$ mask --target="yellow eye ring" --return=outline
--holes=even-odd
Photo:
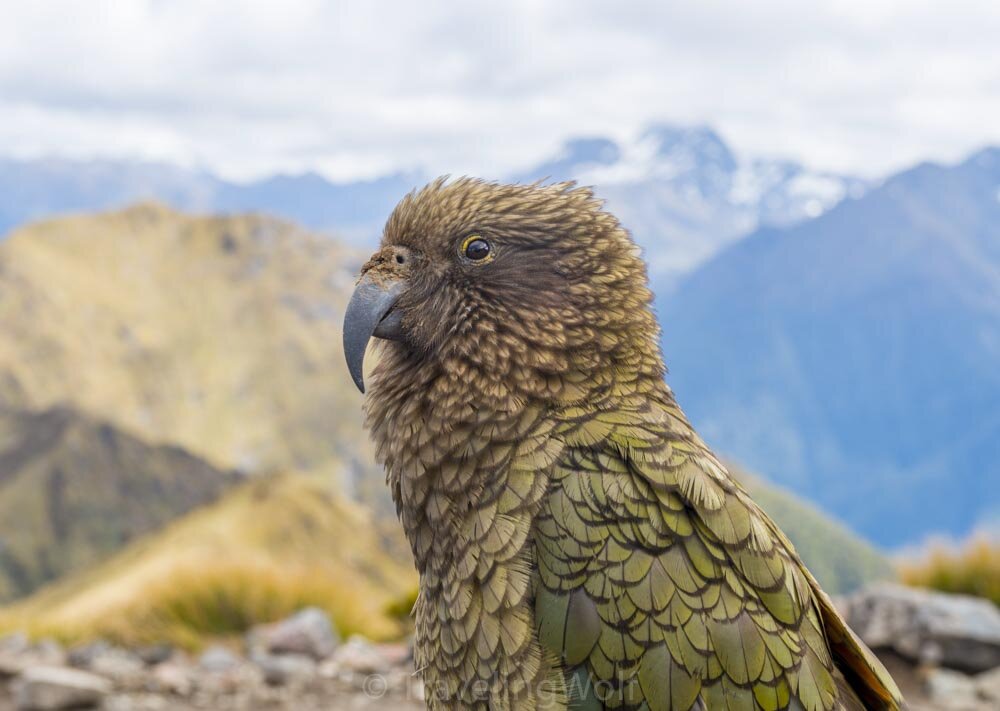
[[[494,259],[495,253],[490,243],[479,234],[470,234],[463,242],[460,249],[461,255],[468,261],[477,265],[482,265],[488,263]]]

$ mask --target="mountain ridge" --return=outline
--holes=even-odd
[[[935,527],[956,536],[991,518],[989,484],[998,477],[1000,377],[994,366],[1000,356],[1000,202],[1000,150],[988,147],[955,166],[922,164],[897,175],[859,199],[846,201],[817,219],[784,229],[763,229],[734,244],[682,280],[675,294],[660,301],[670,380],[690,415],[713,445],[751,467],[766,470],[778,482],[812,498],[882,545],[900,545]],[[853,489],[837,485],[838,471],[866,472],[852,477]],[[962,472],[961,487],[950,484],[954,472]]]
[[[135,644],[169,642],[195,646],[207,630],[192,626],[208,624],[221,608],[224,618],[263,614],[244,623],[265,622],[296,611],[297,605],[319,604],[331,611],[341,634],[361,633],[374,639],[396,638],[403,628],[388,610],[390,605],[416,588],[416,573],[410,564],[389,554],[370,513],[336,493],[328,482],[295,474],[273,474],[246,480],[206,506],[191,511],[129,543],[92,566],[77,571],[37,591],[34,595],[0,610],[0,629],[24,629],[72,640],[107,637]],[[212,622],[233,624],[232,618]]]
[[[257,215],[221,217],[184,215],[150,202],[118,212],[54,219],[21,228],[0,244],[0,327],[8,336],[0,342],[0,404],[23,409],[42,409],[64,402],[99,415],[152,442],[173,441],[213,463],[250,472],[288,469],[342,476],[345,487],[365,484],[361,475],[368,457],[343,444],[361,439],[361,399],[348,382],[330,378],[322,370],[342,361],[340,323],[361,254],[283,221]],[[340,442],[329,440],[330,428],[354,433]]]
[[[540,158],[539,163],[499,179],[532,182],[539,179],[570,180],[598,186],[598,195],[607,199],[646,251],[655,272],[677,278],[728,243],[741,237],[759,224],[786,224],[819,214],[844,196],[863,192],[869,183],[858,178],[808,170],[794,161],[743,158],[708,125],[689,126],[655,123],[628,140],[616,141],[606,137],[570,137],[552,156]],[[333,182],[314,172],[272,175],[244,182],[228,181],[204,169],[128,161],[41,159],[27,162],[0,158],[0,235],[29,220],[73,212],[117,209],[140,200],[157,199],[179,210],[228,213],[255,210],[290,219],[310,229],[329,233],[350,244],[372,248],[389,213],[403,195],[427,182],[436,172],[449,173],[445,167],[390,173],[372,179]]]
[[[235,472],[218,469],[174,445],[151,445],[101,419],[63,405],[41,411],[0,410],[0,602],[26,595],[41,585],[96,562],[130,540],[166,524],[175,517],[210,502],[240,479]]]
[[[142,201],[160,202],[173,208],[196,213],[240,213],[249,211],[264,212],[296,222],[310,229],[329,232],[348,242],[367,245],[376,240],[386,216],[401,196],[425,179],[414,174],[393,173],[371,179],[338,183],[330,181],[316,173],[287,174],[279,173],[244,182],[229,181],[203,168],[187,168],[166,163],[102,159],[87,160],[54,158],[27,160],[0,158],[0,237],[24,224],[52,217],[121,209]]]

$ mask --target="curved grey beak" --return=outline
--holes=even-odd
[[[401,336],[401,316],[392,310],[404,287],[404,282],[399,280],[377,281],[366,275],[358,283],[346,310],[343,331],[343,348],[348,367],[353,380],[361,392],[365,392],[363,377],[363,363],[368,343],[373,336],[397,341]]]

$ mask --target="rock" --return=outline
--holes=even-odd
[[[994,708],[1000,708],[1000,666],[995,669],[982,673],[975,677],[975,684],[977,693],[980,698]]]
[[[196,680],[196,694],[221,695],[244,695],[252,693],[264,684],[263,674],[259,668],[252,664],[241,663],[233,668],[200,676]]]
[[[976,674],[1000,665],[1000,611],[989,601],[967,596],[946,594],[888,584],[879,584],[849,597],[844,602],[845,616],[849,624],[871,648],[891,649],[912,662],[928,665],[939,665]]]
[[[176,704],[174,700],[153,694],[146,693],[137,695],[116,695],[109,698],[102,707],[102,711],[159,711],[163,709],[176,709]]]
[[[150,645],[141,647],[135,650],[136,655],[146,664],[152,666],[168,661],[174,655],[174,647],[166,643]]]
[[[329,656],[340,642],[327,614],[319,608],[309,607],[286,619],[273,624],[257,626],[250,634],[249,645],[252,650],[258,649],[275,654],[297,654],[306,655],[318,660]]]
[[[73,666],[93,672],[114,682],[116,687],[133,690],[141,689],[145,682],[145,664],[139,656],[130,650],[113,646],[102,639],[71,649],[67,655],[69,663]]]
[[[332,660],[339,670],[361,674],[383,674],[389,671],[393,665],[392,661],[386,655],[382,654],[378,647],[362,637],[352,636],[346,643],[337,648],[333,656]]]
[[[281,655],[263,654],[256,654],[251,658],[261,671],[265,682],[274,686],[278,686],[307,680],[313,678],[317,671],[317,663],[312,657],[298,654],[285,654]]]
[[[0,637],[0,654],[18,655],[27,651],[30,646],[30,641],[25,633],[19,631]]]
[[[924,687],[929,698],[938,708],[959,711],[976,711],[982,708],[981,703],[978,699],[976,687],[973,678],[961,673],[945,669],[929,669],[925,674]]]
[[[5,682],[20,675],[24,667],[23,663],[14,656],[10,656],[0,653],[0,683]]]
[[[26,711],[43,711],[80,708],[92,708],[100,704],[111,691],[111,684],[106,679],[91,673],[64,667],[37,666],[25,670],[18,683],[16,694],[16,708]]]
[[[135,654],[125,649],[112,647],[94,657],[90,662],[89,670],[114,682],[118,688],[137,690],[144,688],[146,679],[144,662]]]
[[[385,659],[387,663],[394,667],[405,668],[411,671],[413,666],[413,650],[411,645],[407,643],[385,643],[376,645],[375,646],[378,651]]]
[[[182,664],[169,661],[156,665],[152,670],[149,686],[151,690],[159,692],[172,694],[183,697],[189,696],[195,688],[195,680],[191,669]]]
[[[19,676],[24,666],[21,656],[29,647],[30,643],[26,635],[20,631],[0,637],[0,682]]]
[[[111,649],[111,644],[104,640],[97,640],[71,648],[67,654],[67,661],[72,666],[85,669],[89,669],[93,659]]]
[[[66,655],[62,647],[55,640],[47,639],[31,644],[24,635],[19,633],[0,640],[0,680],[13,678],[19,675],[23,670],[39,666],[47,666],[56,667],[63,666],[66,661]]]
[[[33,665],[54,666],[62,666],[66,661],[66,653],[62,646],[57,642],[50,638],[45,638],[31,645],[25,655],[30,658]]]
[[[198,661],[198,666],[204,671],[216,673],[228,672],[238,667],[241,663],[241,659],[226,647],[216,645],[209,648],[202,653]]]

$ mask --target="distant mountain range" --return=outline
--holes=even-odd
[[[261,212],[292,220],[312,229],[336,233],[341,239],[360,244],[375,244],[386,217],[401,196],[426,180],[421,176],[392,175],[372,180],[339,184],[330,182],[318,174],[278,175],[247,183],[230,182],[205,171],[187,169],[164,164],[122,161],[45,159],[27,161],[0,159],[0,236],[23,223],[59,215],[121,208],[140,201],[153,200],[184,210],[196,212]]]
[[[900,545],[937,530],[961,536],[976,526],[1000,522],[1000,149],[991,147],[954,166],[923,164],[893,177],[859,199],[848,199],[821,217],[785,229],[765,228],[734,244],[687,277],[660,306],[669,376],[680,400],[712,445],[815,501],[879,544]]]
[[[986,149],[957,166],[921,165],[876,184],[783,162],[742,158],[709,128],[653,126],[628,142],[597,137],[570,141],[556,155],[511,177],[518,180],[573,179],[592,185],[634,234],[651,263],[672,386],[716,448],[804,495],[885,546],[910,542],[936,530],[956,534],[999,519],[1000,455],[1000,318],[997,311],[1000,250],[997,149]],[[362,442],[353,398],[317,374],[304,389],[324,395],[315,409],[301,409],[281,383],[298,361],[318,370],[338,361],[338,312],[361,255],[330,240],[282,236],[296,228],[271,220],[197,221],[149,206],[115,215],[33,228],[0,247],[0,324],[10,336],[0,343],[0,402],[47,408],[65,391],[95,412],[109,412],[122,384],[105,382],[102,367],[80,367],[98,354],[114,354],[112,372],[131,373],[149,358],[165,373],[136,390],[115,414],[144,437],[162,435],[209,459],[254,469],[303,463],[316,470],[345,466],[350,486],[370,486],[365,459],[324,438],[315,413],[335,412],[350,441]],[[270,211],[369,248],[398,197],[427,179],[422,174],[396,175],[365,182],[334,184],[317,175],[281,176],[239,185],[202,172],[148,164],[0,161],[0,229],[40,216],[117,206],[148,196],[182,208],[208,212]],[[198,370],[197,379],[182,370],[182,344],[203,344],[202,369],[230,344],[234,376]],[[191,281],[191,267],[203,263],[202,274],[229,263],[225,286],[210,279],[211,296],[179,288],[168,310],[158,290]],[[241,397],[256,414],[249,428],[213,411]],[[202,302],[214,304],[229,330],[217,331]],[[225,383],[226,391],[194,387],[198,377]],[[192,233],[205,242],[193,252],[178,236]],[[104,300],[98,309],[75,309],[95,294]],[[160,251],[144,253],[145,246],[147,224]],[[268,254],[270,238],[284,245],[280,257]],[[272,341],[261,341],[261,323],[274,330]],[[45,261],[65,247],[73,259]],[[95,279],[95,264],[117,269]],[[183,385],[184,398],[169,397],[175,384]],[[279,378],[253,379],[260,372],[282,373]],[[59,367],[34,368],[40,357]],[[343,395],[351,407],[330,409]]]
[[[811,171],[795,162],[740,158],[711,128],[658,125],[621,144],[603,137],[571,140],[553,156],[504,180],[571,180],[594,186],[643,246],[663,290],[724,246],[762,225],[789,225],[820,214],[847,195],[858,196],[867,188],[867,182],[854,177]],[[435,176],[420,173],[396,174],[365,181],[334,183],[317,174],[278,175],[247,183],[227,181],[207,172],[151,163],[49,160],[16,161],[0,159],[0,235],[24,222],[60,214],[112,209],[150,198],[187,211],[212,212],[259,211],[295,221],[311,229],[327,232],[357,246],[375,245],[387,216],[401,196]]]
[[[659,126],[649,128],[632,141],[622,145],[604,138],[579,139],[568,142],[557,156],[514,177],[518,180],[575,180],[582,184],[596,186],[596,190],[641,245],[655,275],[662,296],[673,286],[673,280],[697,267],[725,246],[763,225],[788,226],[819,215],[847,196],[858,197],[869,187],[867,182],[855,177],[812,171],[795,162],[741,158],[710,127]]]

